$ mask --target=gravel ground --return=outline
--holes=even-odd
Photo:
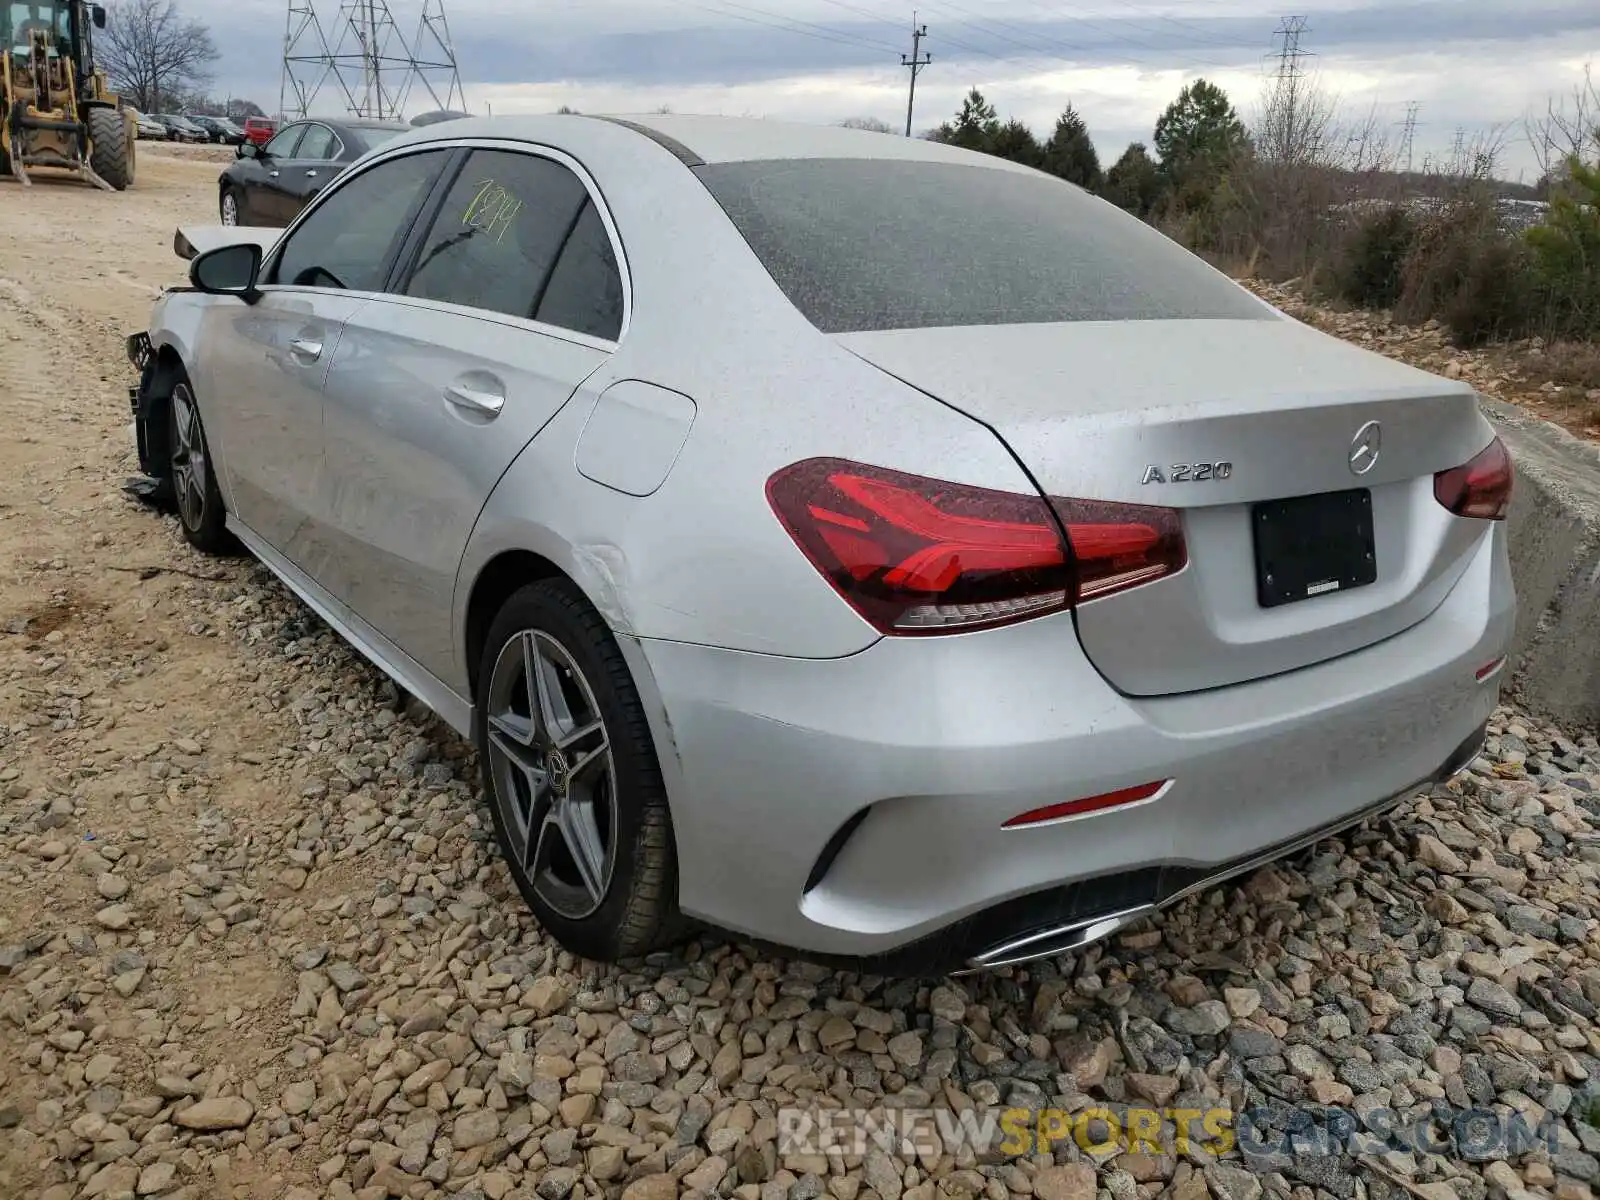
[[[736,1195],[747,1200],[1144,1197],[1586,1197],[1600,1169],[1597,907],[1600,743],[1499,712],[1484,759],[1377,823],[1184,905],[1106,947],[1003,975],[917,982],[844,975],[707,941],[630,969],[599,969],[556,950],[520,907],[494,854],[469,750],[354,655],[256,565],[196,559],[163,520],[116,494],[128,460],[119,337],[143,315],[139,286],[167,278],[172,213],[208,211],[215,168],[173,162],[137,198],[0,191],[0,207],[74,203],[88,215],[48,252],[0,227],[0,415],[23,434],[0,450],[0,1192],[21,1197],[427,1198]],[[1520,1153],[1212,1154],[1199,1145],[1011,1156],[954,1145],[821,1157],[777,1142],[782,1109],[990,1107],[1086,1110],[1129,1106],[1253,1112],[1258,1150],[1331,1110],[1371,1124],[1474,1109],[1546,1123],[1551,1143]],[[39,362],[66,338],[88,347],[69,382],[82,402],[46,404]],[[120,259],[126,289],[104,288],[107,245],[133,237],[142,248]]]

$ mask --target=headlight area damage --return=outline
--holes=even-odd
[[[123,491],[143,503],[157,507],[169,507],[174,500],[167,435],[166,405],[169,399],[169,385],[164,387],[159,361],[148,333],[140,332],[126,338],[126,349],[129,360],[139,372],[139,384],[129,387],[129,398],[134,420],[133,433],[138,452],[140,474],[131,477],[123,484]]]

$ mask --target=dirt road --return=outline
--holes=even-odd
[[[143,326],[156,288],[184,276],[170,243],[178,222],[213,220],[217,164],[144,154],[137,189],[117,196],[41,179],[30,192],[0,181],[0,918],[0,1195],[35,1198],[166,1196],[283,1200],[485,1197],[736,1195],[749,1200],[934,1200],[935,1196],[1259,1198],[1260,1193],[1351,1196],[1484,1196],[1486,1188],[1580,1200],[1600,1173],[1600,1134],[1588,1123],[1600,1092],[1600,950],[1600,744],[1504,717],[1473,774],[1309,858],[1190,902],[1115,944],[1007,976],[935,984],[841,975],[709,943],[629,970],[597,970],[555,950],[515,899],[488,842],[469,752],[364,665],[250,560],[206,561],[118,489],[134,464],[122,338]],[[1556,1114],[1557,1142],[1510,1162],[1402,1154],[1375,1167],[1344,1158],[1221,1159],[1204,1151],[1084,1154],[1068,1140],[1044,1154],[977,1160],[970,1146],[924,1143],[912,1155],[869,1148],[832,1159],[777,1144],[777,1113],[787,1105],[875,1106],[897,1104],[1062,1106],[1171,1102],[1194,1110],[1314,1101],[1370,1111],[1471,1104]]]

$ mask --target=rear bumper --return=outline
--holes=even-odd
[[[672,801],[684,912],[732,931],[819,957],[869,961],[895,973],[1034,958],[1106,934],[1155,907],[1363,818],[1468,760],[1497,699],[1501,671],[1475,678],[1509,643],[1515,607],[1502,525],[1487,531],[1470,566],[1437,611],[1401,635],[1323,664],[1251,683],[1180,696],[1134,700],[1112,690],[1084,659],[1069,614],[951,639],[885,639],[857,655],[833,660],[787,659],[664,642],[637,643],[636,672],[655,714]],[[1004,830],[1005,820],[1030,809],[1158,780],[1173,782],[1152,801],[1047,825]]]

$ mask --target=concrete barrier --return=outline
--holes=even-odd
[[[1516,484],[1509,518],[1510,554],[1520,610],[1512,651],[1512,696],[1530,711],[1565,726],[1570,734],[1600,728],[1600,446],[1580,439],[1511,405],[1484,399],[1483,409],[1515,457]]]

